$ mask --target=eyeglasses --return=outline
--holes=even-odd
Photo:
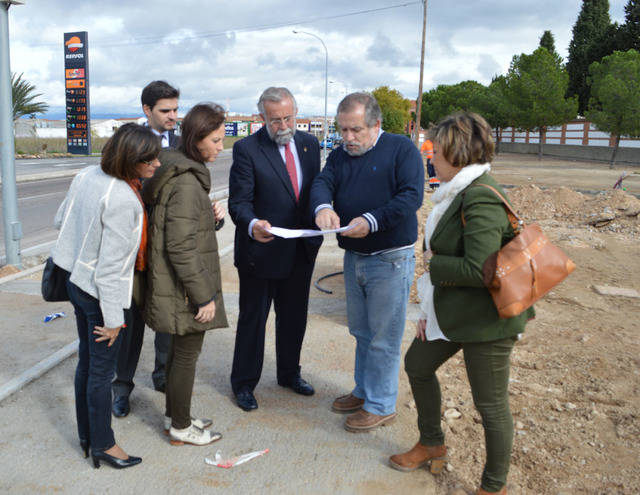
[[[272,126],[279,126],[283,123],[288,124],[294,120],[294,116],[285,116],[287,117],[274,119],[269,120],[269,124]]]

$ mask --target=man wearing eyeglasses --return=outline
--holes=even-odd
[[[234,257],[240,280],[239,313],[231,378],[231,384],[239,407],[246,411],[256,409],[258,405],[253,392],[261,376],[264,353],[265,325],[272,302],[276,313],[276,355],[278,384],[304,396],[312,395],[315,389],[300,376],[300,353],[306,328],[309,290],[315,259],[323,238],[289,239],[276,238],[268,232],[271,226],[298,229],[314,228],[312,215],[309,209],[309,195],[311,184],[320,171],[320,154],[318,140],[312,135],[296,130],[297,105],[290,90],[280,87],[270,87],[263,92],[258,101],[258,108],[265,125],[258,132],[235,143],[229,181],[229,213],[236,226]]]

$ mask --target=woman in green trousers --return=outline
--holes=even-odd
[[[391,466],[402,471],[411,471],[430,462],[432,473],[439,473],[445,464],[447,451],[441,426],[441,396],[436,370],[462,348],[475,407],[481,415],[485,433],[486,461],[477,495],[494,494],[505,495],[513,435],[513,422],[508,403],[509,359],[514,344],[528,320],[534,316],[533,307],[513,318],[500,319],[489,292],[483,284],[483,262],[512,238],[514,234],[501,200],[491,191],[479,184],[489,185],[504,194],[501,188],[489,174],[494,148],[490,127],[482,117],[473,113],[462,113],[447,117],[430,132],[434,146],[434,166],[441,186],[432,196],[434,207],[425,224],[425,274],[418,283],[422,314],[417,326],[417,335],[405,357],[405,365],[418,411],[419,441],[410,451],[390,457]]]

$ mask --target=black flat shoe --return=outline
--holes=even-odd
[[[80,440],[80,445],[84,453],[84,457],[87,458],[89,457],[89,450],[90,446],[89,441],[85,440]]]
[[[236,398],[237,404],[240,408],[246,411],[250,411],[258,408],[258,404],[252,392],[252,391],[246,389],[240,391],[236,394]]]
[[[295,393],[306,396],[310,396],[314,394],[314,389],[311,384],[307,382],[299,376],[298,376],[290,382],[286,384],[280,384],[281,386],[286,387],[292,389]]]
[[[122,469],[134,466],[142,462],[142,459],[139,457],[130,456],[125,460],[117,458],[108,454],[103,451],[96,451],[91,454],[93,460],[94,468],[100,468],[100,461],[103,461],[110,465],[114,468],[118,469]]]
[[[116,396],[113,401],[112,408],[113,415],[116,417],[125,417],[130,413],[129,396]]]

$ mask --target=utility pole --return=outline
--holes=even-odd
[[[425,55],[426,33],[427,9],[427,0],[423,0],[423,18],[422,37],[421,56],[420,67],[419,86],[418,97],[416,101],[416,119],[414,129],[414,137],[415,145],[419,148],[419,137],[421,114],[423,83],[424,61]]]
[[[2,175],[2,198],[4,231],[6,258],[6,263],[21,268],[20,249],[20,240],[22,236],[22,228],[18,218],[15,165],[14,160],[14,143],[13,112],[10,63],[8,15],[9,8],[12,4],[21,5],[25,1],[13,0],[0,0],[0,108],[4,109],[0,115],[0,155]]]

